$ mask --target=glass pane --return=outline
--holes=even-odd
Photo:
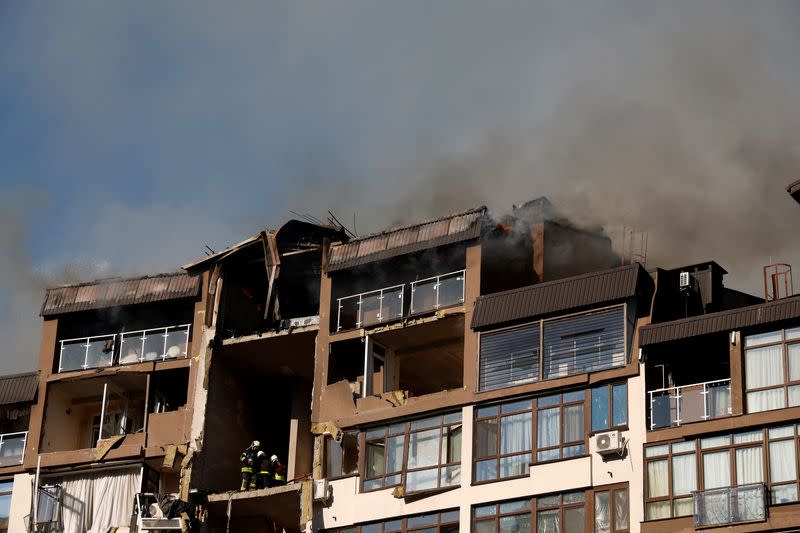
[[[479,461],[475,463],[475,479],[477,482],[497,479],[497,461],[494,459],[483,461]]]
[[[647,463],[647,493],[650,498],[656,498],[668,495],[668,464],[666,460],[652,461]]]
[[[441,469],[440,478],[440,486],[444,487],[449,486],[460,485],[460,465],[455,465],[453,466],[445,467]]]
[[[754,430],[756,431],[751,431],[739,433],[733,435],[733,440],[734,444],[741,444],[753,442],[759,442],[763,440],[763,432],[760,430]]]
[[[379,523],[365,524],[361,525],[361,533],[381,533],[381,529],[382,523],[378,522]]]
[[[800,338],[800,328],[794,328],[790,329],[786,329],[785,332],[785,339],[788,340],[792,340]]]
[[[780,330],[774,332],[770,332],[752,335],[745,336],[745,346],[753,346],[778,342],[782,341],[782,334]]]
[[[367,431],[365,436],[367,440],[372,440],[372,439],[384,437],[386,434],[386,428],[379,428],[373,429]]]
[[[696,447],[696,440],[685,441],[672,443],[672,453],[680,453],[684,452],[695,451]]]
[[[326,474],[330,477],[336,477],[341,475],[341,446],[334,439],[326,439]]]
[[[713,419],[731,415],[731,405],[730,380],[719,383],[711,384],[707,385],[708,416]]]
[[[721,436],[711,437],[701,439],[701,448],[704,449],[712,448],[729,445],[731,441],[731,437],[728,435]]]
[[[492,405],[494,406],[481,407],[476,410],[476,418],[482,418],[490,416],[496,416],[499,412],[499,405]]]
[[[500,477],[503,478],[520,476],[529,474],[529,467],[531,460],[531,454],[524,454],[515,456],[500,458]]]
[[[558,445],[560,436],[560,408],[552,408],[554,409],[539,410],[538,415],[537,442],[538,448],[545,448]]]
[[[667,518],[670,518],[670,510],[669,501],[662,501],[658,502],[649,503],[646,505],[645,520],[655,520]]]
[[[459,411],[454,413],[450,413],[444,416],[443,422],[445,425],[452,424],[460,423],[462,419],[462,413]]]
[[[800,406],[800,385],[788,386],[788,406],[793,407]]]
[[[558,509],[542,511],[537,512],[537,533],[560,533],[560,513]]]
[[[142,359],[145,360],[150,361],[162,358],[164,354],[164,331],[150,331],[145,334]]]
[[[745,350],[745,363],[746,383],[747,389],[755,389],[783,383],[784,378],[783,357],[783,346],[780,345]]]
[[[800,381],[800,343],[787,345],[789,372],[789,381]]]
[[[120,348],[120,364],[136,363],[142,361],[142,335],[134,333],[129,335],[121,335]]]
[[[440,451],[440,428],[416,432],[409,435],[408,464],[408,468],[417,468],[437,465]],[[402,450],[399,457],[400,459],[400,465],[402,465]]]
[[[540,508],[558,506],[560,502],[560,495],[552,495],[548,496],[542,496],[537,499],[537,507]]]
[[[411,313],[417,313],[436,309],[436,292],[437,283],[436,278],[414,283],[412,286],[412,296]]]
[[[424,526],[428,526],[435,525],[438,521],[438,513],[432,513],[428,514],[420,515],[409,517],[407,521],[407,528],[410,529],[419,527]]]
[[[83,368],[85,362],[86,346],[86,339],[77,341],[63,342],[62,344],[60,366],[60,371],[66,371],[77,370]]]
[[[480,420],[476,422],[476,446],[475,457],[484,457],[496,455],[497,453],[498,428],[497,419],[488,419],[486,420]]]
[[[673,396],[674,388],[667,391],[655,392],[651,394],[650,409],[650,424],[654,428],[670,427],[677,417],[675,400]]]
[[[437,427],[441,424],[441,417],[432,417],[419,420],[412,421],[410,424],[410,428],[412,431],[422,429]]]
[[[567,392],[563,394],[563,403],[571,403],[584,400],[584,391],[580,390],[581,391],[577,391]]]
[[[473,533],[496,533],[495,523],[494,519],[489,520],[477,521],[473,523]]]
[[[166,351],[164,355],[168,358],[175,358],[187,355],[188,328],[170,328],[166,334]]]
[[[669,445],[658,445],[654,446],[650,446],[645,449],[645,457],[653,457],[657,456],[666,455],[669,453]]]
[[[672,459],[672,471],[673,495],[677,496],[679,495],[688,494],[697,489],[696,470],[696,459],[695,454],[687,454],[689,455],[674,456]]]
[[[627,425],[627,385],[623,383],[623,384],[612,385],[612,414],[613,418],[612,422],[614,426],[622,426]]]
[[[737,485],[741,485],[764,482],[763,467],[763,454],[761,445],[756,447],[742,448],[736,449],[735,453],[736,459],[736,477]]]
[[[609,386],[602,386],[592,389],[591,396],[592,412],[591,427],[592,431],[598,431],[610,428],[609,413]]]
[[[710,489],[722,487],[727,487],[731,485],[730,472],[730,454],[728,450],[724,451],[707,453],[703,454],[703,466],[705,489]]]
[[[406,431],[406,423],[394,423],[396,424],[389,425],[387,429],[389,435],[404,434]]]
[[[384,522],[384,533],[396,531],[402,531],[402,519],[397,519],[395,520],[389,520]]]
[[[585,530],[585,511],[583,507],[579,507],[575,508],[570,508],[564,509],[564,516],[563,533],[583,533]]]
[[[501,434],[500,453],[505,454],[531,450],[532,448],[532,412],[521,413],[521,414],[506,416],[502,417],[500,425]]]
[[[584,441],[584,405],[581,404],[564,407],[564,442],[569,442]]]
[[[563,448],[562,454],[563,458],[578,457],[586,454],[584,444],[569,446]]]
[[[532,404],[531,400],[527,400],[516,402],[503,404],[501,407],[501,413],[505,414],[510,413],[518,412],[532,409]]]
[[[629,501],[627,489],[619,489],[613,491],[614,509],[614,530],[617,531],[628,529],[629,525]]]
[[[768,435],[770,439],[774,439],[794,436],[794,426],[782,426],[768,429]]]
[[[537,403],[539,409],[550,406],[559,404],[561,401],[561,396],[557,394],[558,395],[545,396],[538,398]]]
[[[387,438],[387,473],[393,473],[402,471],[403,461],[404,435],[391,437]],[[411,456],[411,446],[409,449],[409,463]]]
[[[458,304],[464,302],[464,273],[458,273],[442,277],[441,276],[438,289],[439,293],[439,307],[443,307]]]
[[[610,531],[611,521],[610,492],[600,492],[595,494],[595,532],[602,532],[604,533]]]
[[[112,364],[114,352],[114,336],[96,339],[89,342],[87,358],[87,364],[88,368],[96,368],[104,366],[109,366]]]
[[[440,523],[443,524],[450,522],[458,522],[459,518],[460,511],[457,509],[448,511],[444,511],[440,513]]]
[[[0,466],[8,466],[22,463],[26,438],[26,434],[12,434],[4,437],[0,449]]]
[[[798,501],[798,492],[796,483],[785,485],[772,486],[770,491],[771,497],[771,503],[774,504],[793,503]]]
[[[787,481],[793,481],[797,479],[797,472],[795,456],[795,440],[784,440],[786,441],[769,442],[770,479],[772,483]]]
[[[367,453],[366,460],[366,478],[373,478],[383,476],[385,472],[385,454],[384,443],[379,441],[380,442],[369,442],[366,446]]]
[[[560,452],[558,448],[553,449],[541,451],[537,453],[537,461],[542,462],[551,461],[560,459]]]
[[[784,389],[781,388],[747,393],[747,409],[748,413],[752,413],[778,409],[785,407]]]
[[[401,484],[402,479],[402,475],[400,473],[392,475],[387,475],[384,479],[384,487],[389,487]]]
[[[703,385],[693,386],[683,387],[680,391],[680,404],[679,415],[681,424],[702,421],[706,413],[706,396]]]
[[[462,426],[459,426],[448,428],[450,429],[445,428],[445,440],[442,446],[442,464],[445,464],[455,462],[460,462],[461,456]]]
[[[562,494],[562,500],[565,505],[574,503],[585,502],[585,493],[582,491],[577,491],[575,492],[571,492]]]
[[[421,490],[434,489],[438,487],[438,468],[425,470],[408,472],[406,476],[406,492],[412,492]]]
[[[519,512],[529,511],[531,508],[530,500],[526,499],[522,500],[518,500],[509,502],[505,502],[500,504],[499,509],[500,514],[505,514]]]
[[[482,517],[493,516],[496,514],[497,508],[496,504],[485,505],[477,506],[473,508],[473,513],[474,517],[478,518]]]
[[[499,533],[530,533],[530,514],[523,514],[521,515],[504,516],[499,519]]]
[[[367,492],[380,489],[383,487],[383,478],[380,478],[372,480],[364,480],[364,491]]]
[[[358,297],[349,297],[338,300],[339,307],[337,311],[338,315],[337,330],[347,330],[356,328],[359,317],[359,306]]]
[[[673,500],[673,517],[687,516],[691,516],[693,513],[693,500],[690,496],[689,498],[685,498],[677,499]]]

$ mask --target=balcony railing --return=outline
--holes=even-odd
[[[679,426],[685,424],[730,416],[732,412],[730,388],[731,382],[730,378],[701,383],[655,390],[649,392],[650,408],[650,429]]]
[[[694,523],[696,527],[704,527],[762,521],[766,521],[766,489],[763,483],[726,487],[693,492]]]
[[[417,281],[411,282],[411,290],[410,315],[436,310],[441,308],[463,303],[465,298],[464,291],[465,269]]]
[[[345,297],[338,300],[338,310],[337,331],[349,329],[360,328],[398,319],[403,317],[404,284],[393,286]]]
[[[22,464],[23,461],[28,432],[23,432],[9,433],[0,435],[0,467],[4,467]]]
[[[59,372],[70,371],[93,368],[109,367],[114,365],[175,358],[187,356],[188,342],[191,324],[180,325],[129,332],[71,339],[60,340]]]
[[[120,333],[120,350],[119,363],[123,364],[156,360],[172,359],[186,356],[188,344],[190,324],[161,328],[156,328],[130,332]]]

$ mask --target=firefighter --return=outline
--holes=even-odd
[[[239,490],[244,491],[256,487],[256,480],[253,474],[255,465],[258,470],[257,462],[260,450],[260,441],[254,440],[248,448],[240,456],[242,482]]]
[[[277,455],[272,455],[270,459],[272,475],[270,486],[278,486],[286,484],[286,469],[282,462],[279,459]]]
[[[253,470],[255,474],[255,488],[260,489],[267,488],[270,484],[272,478],[271,471],[271,461],[267,460],[266,452],[259,450],[256,455],[256,460],[254,463]]]

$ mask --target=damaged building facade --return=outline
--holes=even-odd
[[[135,495],[169,493],[191,505],[182,527],[214,532],[319,531],[342,533],[530,532],[654,532],[722,528],[734,531],[769,531],[800,526],[800,350],[800,301],[793,296],[788,268],[766,269],[764,299],[724,287],[725,269],[713,262],[648,271],[600,230],[580,228],[559,217],[545,198],[519,205],[499,220],[479,208],[356,238],[339,226],[294,220],[184,266],[178,273],[51,288],[45,297],[39,374],[22,463],[9,473],[40,489],[10,517],[36,516],[41,531],[108,531],[112,527],[144,530]],[[241,491],[240,454],[254,440],[285,464],[287,484]],[[47,518],[58,520],[62,529],[47,529]]]

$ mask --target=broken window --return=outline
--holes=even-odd
[[[337,478],[358,474],[358,436],[357,432],[344,432],[342,436],[342,441],[338,442],[331,438],[326,439],[326,477],[331,478]]]

